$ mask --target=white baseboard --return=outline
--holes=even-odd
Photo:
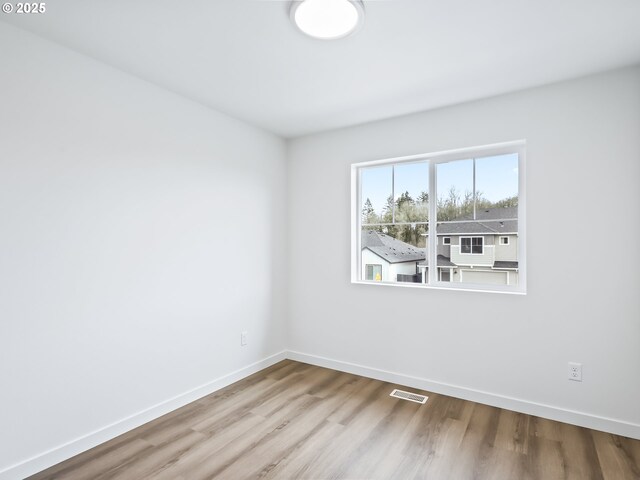
[[[0,480],[18,480],[34,474],[138,427],[161,416],[229,385],[280,361],[286,359],[286,352],[282,351],[259,361],[225,375],[203,385],[157,404],[130,416],[42,453],[19,463],[10,466],[0,471]]]
[[[298,361],[379,380],[411,387],[501,408],[606,432],[636,439],[640,439],[640,425],[620,420],[598,416],[586,413],[492,393],[398,373],[294,351],[287,351],[287,358]]]

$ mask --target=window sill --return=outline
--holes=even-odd
[[[418,289],[433,290],[463,291],[485,293],[492,293],[512,295],[521,295],[523,296],[527,294],[525,290],[513,289],[492,289],[485,286],[475,285],[458,286],[434,285],[417,284],[397,282],[381,282],[357,280],[352,280],[351,283],[354,284],[408,288]]]

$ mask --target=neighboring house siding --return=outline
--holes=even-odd
[[[390,281],[389,263],[368,249],[364,249],[362,252],[362,274],[361,278],[364,279],[366,278],[366,264],[375,265],[382,265],[382,281]]]
[[[366,279],[366,265],[382,265],[382,282],[397,282],[397,274],[405,274],[412,275],[416,274],[416,267],[417,263],[416,261],[391,264],[367,248],[362,251],[362,279]]]
[[[451,254],[451,246],[449,245],[445,245],[441,242],[443,242],[443,237],[439,235],[437,251],[437,255],[442,255],[448,258],[450,258]],[[452,240],[453,242],[453,237]]]
[[[386,281],[397,281],[397,274],[403,274],[412,275],[416,274],[416,262],[406,262],[404,263],[391,264],[389,267],[389,271],[392,278],[387,279]]]
[[[518,261],[517,240],[517,235],[501,235],[495,237],[496,246],[495,255],[495,261]],[[507,236],[509,239],[509,245],[501,245],[499,242],[501,236]]]
[[[482,255],[460,254],[460,235],[456,236],[452,236],[451,254],[450,258],[452,262],[458,265],[480,265],[493,266],[494,260],[494,252],[495,248],[493,235],[465,235],[462,237],[473,236],[480,236],[484,238],[484,247]]]

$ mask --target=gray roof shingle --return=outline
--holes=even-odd
[[[457,265],[451,262],[449,257],[445,257],[444,255],[438,255],[437,258],[437,266],[440,267],[457,267]],[[424,260],[417,265],[422,266],[428,266],[428,259]]]
[[[388,262],[392,263],[413,262],[425,259],[425,250],[418,248],[387,235],[373,230],[362,230],[361,243],[362,249],[367,248]]]
[[[476,220],[490,220],[513,219],[517,219],[518,215],[518,207],[494,207],[496,208],[478,209],[476,212]],[[473,214],[469,214],[460,218],[460,220],[473,220]]]
[[[460,223],[438,223],[437,230],[438,235],[457,235],[480,234],[506,234],[510,233],[514,234],[518,232],[517,207],[502,207],[498,208],[484,209],[476,211],[476,220],[472,220],[474,215],[470,214],[461,217],[456,221]]]

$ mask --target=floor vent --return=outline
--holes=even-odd
[[[402,399],[422,404],[425,404],[428,398],[427,396],[422,395],[404,391],[396,389],[395,388],[389,396]]]

